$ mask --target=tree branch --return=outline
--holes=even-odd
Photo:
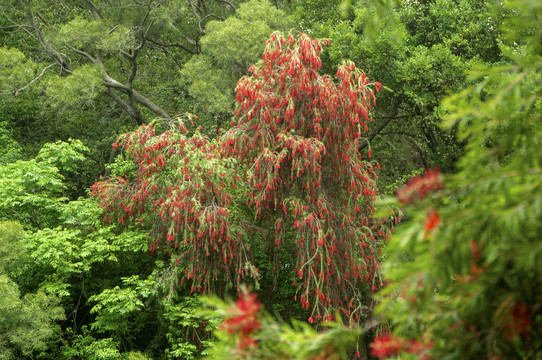
[[[148,41],[152,43],[161,47],[166,47],[164,48],[171,47],[177,47],[182,49],[191,54],[196,54],[197,52],[191,50],[184,46],[180,44],[174,43],[168,43],[168,44],[160,42],[159,40],[155,40],[150,38],[146,38],[147,40]]]
[[[85,0],[85,1],[89,6],[93,15],[94,19],[97,20],[98,18],[102,18],[103,20],[103,16],[97,7],[89,0]]]
[[[13,90],[8,92],[0,92],[0,94],[2,94],[13,93],[16,97],[18,94],[18,93],[24,90],[40,79],[45,73],[47,70],[55,66],[59,66],[59,64],[55,63],[50,65],[49,65],[43,69],[41,73],[35,78],[32,80],[26,85],[18,89]]]
[[[154,113],[167,120],[171,120],[171,117],[167,112],[157,105],[150,100],[145,97],[137,91],[133,89],[133,92],[135,100],[145,106],[150,110],[154,112]]]
[[[1,25],[0,30],[5,30],[13,28],[24,28],[26,27],[31,29],[32,27],[28,25],[16,24],[14,25],[6,26],[2,26]],[[8,21],[12,22],[11,18],[10,20],[9,18]]]
[[[189,0],[190,5],[192,10],[193,15],[195,16],[198,22],[198,26],[201,34],[202,32],[203,34],[203,30],[201,26],[201,18],[198,14],[195,6],[192,0]],[[201,12],[201,9],[200,10]]]
[[[383,133],[383,135],[394,134],[404,136],[408,136],[412,140],[408,142],[412,144],[418,153],[419,156],[421,161],[424,168],[428,170],[429,166],[426,159],[424,155],[424,151],[423,150],[417,142],[416,140],[418,139],[418,135],[413,134],[404,132],[385,132],[387,133]],[[392,143],[387,143],[392,147],[393,147]]]
[[[116,94],[115,94],[111,88],[106,88],[106,94],[109,96],[124,110],[140,125],[144,122],[139,111],[134,111],[130,105]]]
[[[225,0],[216,0],[214,1],[224,3],[231,7],[234,11],[237,11],[237,9],[234,5],[234,4],[229,1]]]
[[[373,131],[363,143],[358,146],[358,151],[360,152],[365,148],[366,148],[371,141],[390,123],[395,119],[397,118],[396,116],[392,116],[387,118],[383,121],[384,122],[379,123],[375,130]]]
[[[62,55],[57,51],[51,47],[43,35],[39,26],[36,21],[34,13],[31,6],[31,0],[27,0],[26,3],[27,3],[26,7],[22,0],[17,0],[18,4],[22,9],[36,35],[35,37],[38,42],[41,46],[43,50],[59,64],[61,68],[61,72],[69,74],[73,72],[69,66],[63,59]],[[25,8],[27,9],[25,12]]]
[[[147,98],[137,91],[125,85],[110,77],[109,75],[105,74],[104,79],[104,85],[108,88],[115,88],[120,90],[126,93],[130,97],[138,103],[142,104],[157,115],[165,119],[171,120],[171,116],[163,109],[159,106]],[[131,105],[133,106],[128,105],[131,109],[132,112],[129,112],[130,116],[134,117],[137,121],[137,117],[142,115],[133,116],[140,111],[137,109],[137,105],[135,103]],[[123,109],[127,109],[124,106]],[[113,99],[118,102],[115,98]],[[133,109],[136,108],[137,110]]]
[[[418,153],[423,166],[424,166],[424,169],[429,169],[429,166],[425,158],[423,150],[421,148],[418,143],[414,140],[413,139],[412,143],[417,151]]]
[[[99,64],[99,62],[89,54],[83,51],[73,47],[71,45],[67,45],[67,47],[76,53],[87,58],[88,59],[93,63],[95,64]]]

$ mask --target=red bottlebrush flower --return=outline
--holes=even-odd
[[[486,271],[488,269],[486,268],[480,268],[475,264],[474,263],[471,267],[471,274],[476,275],[480,274]]]
[[[424,228],[429,231],[431,231],[435,229],[441,221],[440,217],[437,211],[431,209],[428,214],[426,220],[424,224]]]
[[[423,176],[413,178],[408,183],[408,184],[398,191],[396,196],[401,203],[406,204],[411,203],[424,198],[430,193],[442,189],[444,186],[441,173],[439,169],[434,169],[432,170],[427,170]]]
[[[508,339],[512,339],[518,336],[525,338],[529,338],[529,332],[532,324],[531,315],[532,310],[531,307],[520,301],[513,302],[512,308],[510,312],[510,317],[506,325],[506,336]]]
[[[477,263],[479,259],[480,251],[478,247],[476,242],[475,241],[471,241],[470,244],[469,243],[473,256],[475,264],[476,263]]]
[[[378,82],[376,82],[374,83],[376,91],[379,92],[382,86],[382,84]]]
[[[396,355],[403,352],[419,355],[419,359],[425,360],[430,358],[427,351],[434,347],[433,346],[432,342],[425,342],[421,343],[416,340],[397,338],[393,338],[389,333],[382,336],[377,336],[374,342],[370,345],[372,349],[371,355],[376,356],[380,359]]]
[[[241,350],[249,348],[255,348],[258,346],[258,342],[252,337],[248,335],[242,334],[238,341],[237,345],[238,349],[242,349]]]
[[[235,333],[250,334],[255,330],[260,329],[261,325],[257,318],[257,314],[261,305],[256,300],[256,294],[249,294],[241,293],[239,298],[236,302],[234,306],[230,307],[230,313],[232,316],[225,320],[223,327],[227,330],[229,334]]]
[[[389,333],[384,335],[380,335],[376,337],[374,342],[370,344],[371,349],[372,347],[371,355],[375,356],[381,359],[391,356],[396,355],[402,350],[403,350],[404,342],[403,340],[398,338],[393,338]]]

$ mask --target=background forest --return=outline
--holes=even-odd
[[[396,1],[342,0],[3,0],[0,4],[0,359],[190,359],[203,358],[291,359],[386,358],[413,359],[542,359],[542,160],[542,2],[534,0],[424,0]]]

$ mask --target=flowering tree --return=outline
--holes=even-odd
[[[241,78],[237,86],[236,122],[223,138],[223,154],[238,159],[239,168],[247,178],[248,204],[268,230],[265,239],[275,251],[286,240],[294,243],[297,298],[305,308],[311,310],[310,322],[331,317],[335,310],[341,310],[346,318],[358,322],[366,317],[371,293],[381,288],[383,283],[379,273],[380,249],[389,229],[373,217],[378,163],[371,161],[371,149],[363,156],[357,152],[358,145],[370,122],[370,108],[375,102],[373,87],[378,91],[381,85],[373,83],[350,62],[346,62],[337,70],[337,82],[317,73],[321,66],[320,53],[326,41],[313,40],[305,34],[284,36],[275,32],[268,41],[261,62],[249,69],[252,75]],[[280,268],[280,260],[275,257],[276,271]]]
[[[217,149],[217,145],[198,133],[190,137],[185,136],[187,129],[180,119],[177,124],[169,123],[167,131],[157,135],[152,125],[146,125],[119,138],[119,143],[113,145],[121,148],[127,162],[119,161],[121,175],[92,185],[92,194],[106,211],[105,221],[124,223],[131,220],[149,229],[149,247],[151,253],[166,253],[176,265],[182,265],[181,286],[186,281],[191,283],[191,292],[223,291],[226,282],[239,282],[246,272],[257,277],[257,271],[247,263],[246,245],[238,227],[232,224],[231,211],[234,207],[230,191],[235,188],[230,159],[222,159]]]
[[[357,149],[370,123],[370,108],[375,102],[374,88],[379,91],[380,83],[373,83],[349,61],[338,69],[336,80],[318,74],[323,41],[310,39],[306,34],[284,36],[275,32],[268,41],[261,61],[250,69],[252,75],[241,78],[236,88],[237,98],[236,120],[232,122],[232,128],[216,141],[210,141],[197,133],[190,138],[184,135],[184,123],[179,123],[157,136],[152,126],[145,126],[121,138],[118,144],[133,170],[93,185],[93,194],[106,210],[106,221],[135,221],[149,226],[150,251],[168,253],[181,271],[181,284],[190,281],[192,291],[220,291],[229,283],[238,284],[247,276],[257,278],[261,275],[255,266],[251,251],[255,244],[255,229],[260,233],[273,270],[263,276],[278,276],[279,270],[290,269],[295,273],[296,298],[310,314],[309,322],[331,319],[337,310],[352,324],[366,320],[372,305],[371,294],[383,286],[380,270],[381,247],[391,228],[388,220],[375,220],[373,204],[376,188],[378,163],[371,160],[371,150],[362,156]],[[294,264],[279,257],[279,249],[286,243],[294,250]]]

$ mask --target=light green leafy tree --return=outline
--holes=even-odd
[[[0,166],[0,199],[0,219],[7,219],[16,220],[35,228],[54,227],[59,224],[59,217],[65,205],[67,187],[64,182],[65,175],[72,176],[77,174],[77,165],[85,160],[83,153],[89,150],[79,140],[71,141],[69,142],[60,142],[45,145],[35,159],[19,161]]]
[[[202,53],[194,56],[186,63],[180,73],[182,83],[186,84],[189,94],[194,99],[195,111],[206,115],[213,120],[210,124],[206,124],[206,131],[211,134],[216,132],[221,126],[226,126],[226,122],[232,115],[235,102],[234,92],[236,83],[239,78],[246,74],[249,66],[257,62],[263,51],[267,39],[272,32],[278,30],[286,32],[292,27],[292,22],[285,12],[278,9],[266,0],[252,0],[242,4],[234,15],[223,21],[210,21],[205,28],[205,34],[201,39],[201,47]]]
[[[54,85],[48,89],[53,98],[53,102],[68,105],[75,100],[90,101],[95,94],[104,94],[139,124],[154,116],[169,118],[175,109],[161,99],[157,94],[170,91],[171,82],[162,80],[172,76],[170,71],[186,61],[187,56],[200,52],[200,38],[206,23],[213,18],[222,18],[237,9],[235,1],[196,1],[165,0],[142,2],[127,0],[112,2],[87,1],[57,4],[45,0],[37,1],[8,0],[0,8],[1,30],[9,42],[18,45],[20,49],[2,50],[0,57],[5,57],[8,50],[12,56],[10,62],[5,62],[0,73],[11,71],[10,79],[18,79],[4,83],[11,92],[17,93],[38,80],[48,69],[55,68],[59,76],[49,79]],[[27,62],[42,70],[37,77],[25,61],[25,55],[31,57],[35,63]],[[75,92],[56,91],[76,87]],[[151,95],[144,94],[148,90]]]
[[[58,329],[54,321],[64,319],[64,312],[55,296],[49,295],[40,290],[34,293],[28,293],[22,296],[16,283],[9,275],[16,275],[21,262],[25,256],[25,248],[21,242],[24,232],[21,225],[16,222],[0,221],[0,359],[14,359],[29,356],[33,353],[46,350],[49,345],[48,341],[56,334]]]

